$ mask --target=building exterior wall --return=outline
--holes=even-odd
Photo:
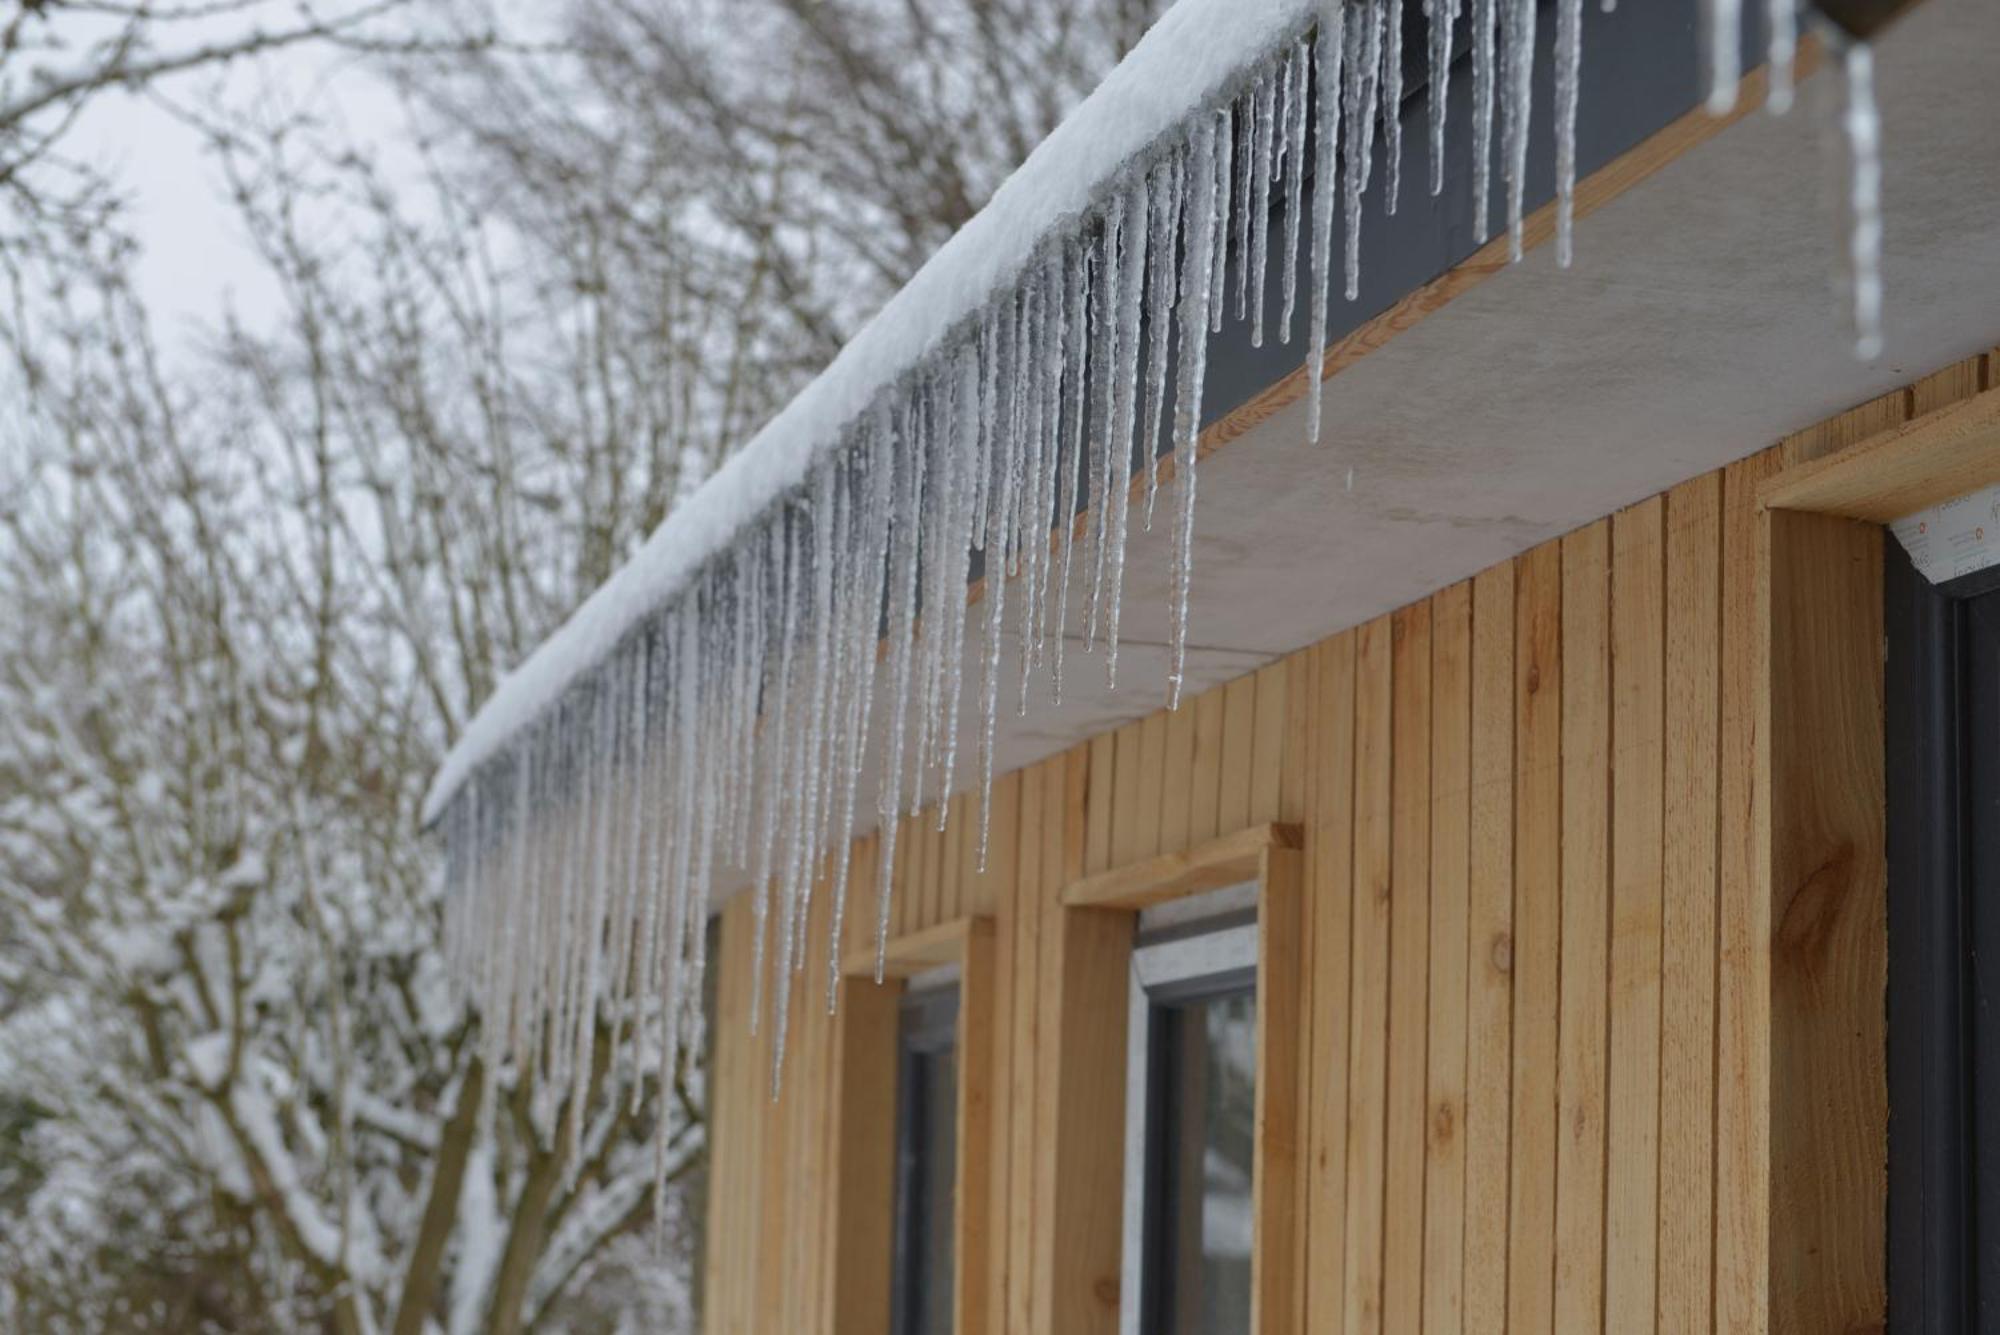
[[[1872,846],[1866,808],[1800,824],[1766,800],[1774,770],[1811,764],[1811,720],[1772,711],[1772,666],[1810,641],[1788,618],[1756,489],[1773,474],[1987,387],[1994,368],[1976,357],[1186,702],[995,781],[989,869],[976,873],[977,795],[957,798],[943,835],[932,814],[904,823],[896,846],[893,933],[902,938],[967,916],[991,919],[990,1058],[976,1092],[983,1185],[958,1241],[973,1256],[961,1331],[1106,1331],[1117,1300],[1116,1236],[1082,1253],[1050,1247],[1060,1175],[1087,1161],[1063,1140],[1055,1031],[1068,971],[1089,967],[1061,929],[1063,888],[1082,878],[1276,821],[1302,830],[1296,1143],[1274,1158],[1297,1202],[1286,1304],[1265,1304],[1260,1329],[1512,1332],[1852,1329],[1881,1317],[1881,951],[1879,775]],[[723,911],[711,1090],[712,1168],[704,1318],[711,1333],[880,1329],[850,1275],[889,1263],[852,1250],[888,1202],[855,1161],[893,1105],[878,1070],[843,1050],[844,1025],[865,1023],[874,983],[854,978],[830,1017],[823,958],[794,990],[782,1099],[769,1098],[771,1022],[750,1035],[752,912],[744,894]],[[848,948],[870,950],[878,838],[854,843]],[[1815,848],[1830,839],[1848,850],[1848,888],[1816,917],[1802,887],[1829,866]],[[1870,537],[1848,535],[1845,550],[1865,564]],[[825,893],[806,940],[824,941]],[[1869,733],[1864,680],[1855,735]]]

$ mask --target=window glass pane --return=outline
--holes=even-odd
[[[1163,1196],[1159,1225],[1158,1318],[1150,1327],[1167,1335],[1235,1335],[1249,1330],[1255,1089],[1255,993],[1241,991],[1172,1005],[1162,1013],[1161,1149],[1167,1158],[1158,1176]]]
[[[897,1335],[942,1335],[952,1329],[957,1070],[954,1037],[955,999],[948,996],[913,1004],[904,1015],[898,1104],[894,1329]]]
[[[956,1149],[956,1060],[954,1048],[947,1048],[928,1059],[925,1092],[927,1102],[924,1181],[928,1189],[924,1212],[928,1227],[921,1254],[922,1307],[925,1315],[924,1332],[946,1332],[952,1329],[952,1312],[955,1242],[954,1216]]]

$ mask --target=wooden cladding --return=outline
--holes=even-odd
[[[995,1333],[1112,1331],[1119,1303],[1120,1185],[1123,1034],[1064,1024],[1080,1012],[1124,1013],[1130,914],[1081,905],[1207,874],[1210,856],[1281,858],[1298,887],[1277,964],[1295,981],[1294,1061],[1260,1101],[1260,1180],[1284,1193],[1290,1227],[1259,1234],[1258,1329],[1356,1332],[1851,1331],[1882,1321],[1882,940],[1879,529],[1849,520],[1764,510],[1758,499],[1775,477],[1989,387],[1988,359],[1977,357],[1219,688],[996,781],[990,868],[976,874],[976,805],[961,796],[942,836],[932,813],[901,826],[892,921],[901,959],[929,960],[970,916],[992,919],[991,1110],[983,1147],[989,1205],[958,1237],[985,1255],[984,1329]],[[834,1054],[844,1022],[825,1016],[823,960],[796,991],[784,1099],[770,1101],[767,1040],[747,1033],[751,914],[741,896],[724,912],[706,1309],[709,1332],[868,1332],[881,1326],[843,1313],[834,1235],[853,1207],[839,1145],[892,1100]],[[856,841],[847,958],[872,960],[874,838]],[[848,979],[841,1014],[867,1004],[872,982]]]

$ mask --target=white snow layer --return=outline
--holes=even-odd
[[[600,662],[629,630],[685,587],[690,577],[783,495],[803,485],[811,466],[876,399],[1026,269],[1038,248],[1098,203],[1103,183],[1309,23],[1317,0],[1178,0],[1095,90],[1030,155],[990,199],[847,344],[828,367],[653,533],[644,546],[518,667],[479,709],[439,769],[424,802],[422,822],[432,824],[464,780],[526,723],[541,715],[578,676]]]

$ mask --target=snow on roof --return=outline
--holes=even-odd
[[[1039,145],[978,213],[934,255],[803,391],[654,531],[642,548],[500,684],[444,759],[424,801],[422,821],[432,824],[464,781],[613,649],[641,619],[667,602],[755,520],[805,481],[812,466],[875,399],[984,307],[991,295],[1023,274],[1047,238],[1084,214],[1100,197],[1105,182],[1310,24],[1316,0],[1178,0],[1099,86]]]

